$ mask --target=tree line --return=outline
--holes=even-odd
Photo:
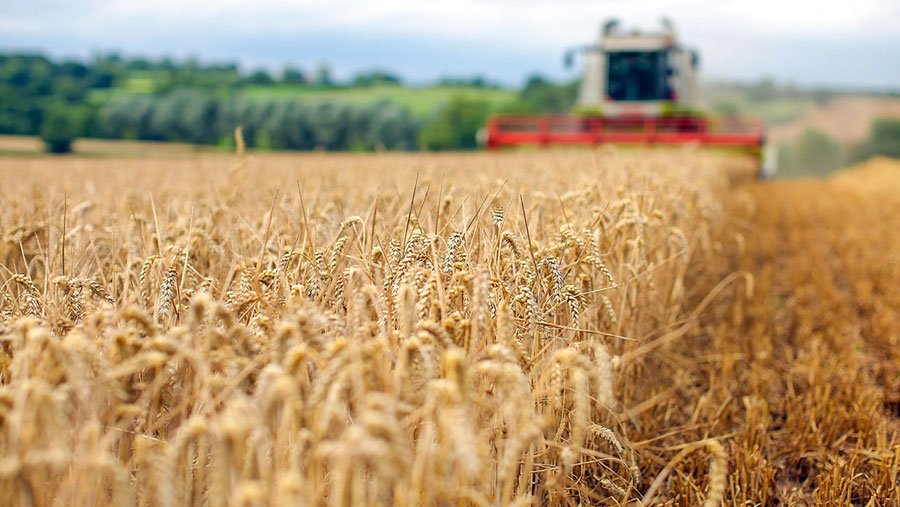
[[[195,60],[124,58],[116,54],[99,55],[88,61],[56,61],[40,54],[0,54],[0,134],[40,135],[51,152],[67,152],[74,138],[85,137],[186,142],[200,144],[225,144],[231,142],[234,127],[242,126],[248,146],[264,149],[329,150],[352,150],[475,149],[476,133],[492,110],[488,101],[460,95],[452,98],[423,119],[393,103],[362,105],[336,101],[309,102],[290,97],[275,99],[246,99],[240,92],[248,86],[302,85],[319,89],[403,85],[402,78],[381,69],[360,73],[343,82],[336,82],[328,68],[322,65],[309,72],[289,65],[277,76],[263,69],[243,73],[234,63],[203,64]],[[530,79],[515,100],[503,107],[504,112],[566,112],[575,102],[575,84],[559,85],[537,76]],[[470,78],[442,78],[437,84],[481,88],[497,87],[482,77]],[[136,92],[128,89],[135,81],[146,87]]]
[[[227,144],[231,142],[234,128],[241,125],[247,147],[265,149],[310,150],[314,149],[335,150],[411,150],[416,148],[421,121],[406,110],[394,104],[385,102],[372,105],[358,105],[336,102],[304,102],[293,100],[253,100],[242,98],[219,98],[200,90],[177,90],[161,96],[133,95],[119,97],[103,105],[96,115],[102,137],[160,141],[175,141],[199,144]]]

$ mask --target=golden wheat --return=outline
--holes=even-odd
[[[733,159],[684,151],[629,153],[605,151],[487,155],[206,156],[181,160],[45,159],[2,161],[5,204],[0,210],[3,298],[0,304],[0,494],[11,505],[612,505],[661,498],[680,505],[801,498],[775,490],[772,441],[776,424],[805,429],[804,418],[777,420],[783,393],[772,388],[768,359],[777,356],[758,328],[767,314],[733,259],[758,251],[751,240],[735,252],[731,216],[744,213],[728,184]],[[898,469],[895,437],[866,380],[858,377],[859,391],[841,392],[841,400],[861,400],[872,426],[838,426],[820,434],[835,450],[858,438],[871,450],[842,454],[817,476],[829,491],[846,490],[840,472],[865,470],[873,493],[857,489],[854,498],[890,498]],[[823,369],[793,371],[795,386],[844,384],[823,378]],[[751,355],[758,358],[750,386],[737,384],[731,368]],[[825,390],[801,400],[821,422],[821,405],[838,408]],[[812,459],[809,440],[789,446],[795,459]],[[823,364],[828,358],[817,345],[803,351]],[[880,329],[891,330],[884,311],[873,303]]]

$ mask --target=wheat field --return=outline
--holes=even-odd
[[[48,158],[0,159],[3,204],[0,208],[0,496],[7,505],[275,506],[288,505],[722,505],[845,503],[881,505],[900,504],[897,390],[900,367],[897,345],[898,263],[872,257],[897,250],[897,239],[881,216],[900,202],[883,184],[896,169],[860,171],[816,187],[748,183],[752,162],[694,151],[624,152],[604,151],[430,155],[200,155],[174,159]],[[828,235],[814,225],[827,218]]]

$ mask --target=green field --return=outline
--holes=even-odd
[[[246,96],[257,99],[286,99],[293,98],[312,101],[338,101],[359,104],[370,104],[388,100],[404,107],[417,116],[424,116],[430,113],[453,96],[461,95],[469,98],[487,101],[495,109],[514,99],[516,95],[515,90],[456,86],[438,86],[412,87],[396,85],[383,85],[368,87],[326,88],[297,85],[274,85],[270,86],[252,86],[245,89],[242,93]]]

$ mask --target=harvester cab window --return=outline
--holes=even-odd
[[[619,51],[608,53],[607,84],[607,93],[612,101],[646,101],[667,100],[669,95],[665,53],[661,51]]]

